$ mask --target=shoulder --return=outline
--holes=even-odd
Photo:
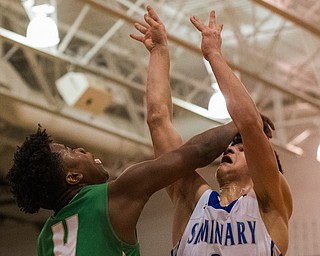
[[[211,189],[207,182],[196,172],[195,172],[187,177],[181,179],[172,185],[170,188],[171,197],[175,205],[178,204],[187,206],[191,211],[194,209],[199,200],[206,191]]]
[[[97,194],[103,194],[107,192],[108,184],[106,183],[101,184],[89,185],[83,187],[74,198],[75,199],[81,197],[89,197],[93,196],[93,197]]]

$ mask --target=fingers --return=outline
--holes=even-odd
[[[191,16],[190,19],[191,23],[201,32],[204,26],[202,22],[195,16]]]
[[[216,23],[215,12],[213,9],[210,13],[209,22],[209,26],[208,24],[209,28],[213,28],[213,27]]]
[[[219,27],[219,31],[221,34],[221,32],[223,28],[223,24],[220,24]]]
[[[151,26],[153,27],[158,25],[161,24],[161,21],[158,16],[154,10],[151,6],[147,6],[147,12],[144,16],[145,21]]]
[[[147,14],[145,14],[144,17],[145,21],[147,22],[150,27],[156,28],[160,26],[162,24],[160,20],[158,21],[154,20],[152,17]]]
[[[133,39],[138,41],[143,42],[144,38],[144,36],[140,36],[133,34],[128,35]]]
[[[137,23],[134,24],[134,25],[136,29],[144,35],[145,35],[148,29],[148,28],[141,24]],[[139,36],[134,34],[130,34],[129,36],[134,39],[138,41],[143,42],[144,38],[144,36]]]
[[[208,28],[212,28],[217,27],[218,31],[221,32],[223,28],[223,24],[218,25],[217,22],[215,12],[213,9],[210,13],[209,24],[208,26],[210,27]]]
[[[221,32],[223,28],[223,24],[217,25],[216,20],[215,12],[213,9],[210,13],[209,22],[208,27],[213,29],[217,29],[220,33]],[[191,22],[200,32],[206,27],[200,19],[195,16],[191,16],[190,19]]]
[[[155,11],[151,6],[147,6],[146,8],[149,16],[154,20],[156,21],[160,21],[160,19]]]
[[[271,121],[272,120],[267,117],[267,116],[260,114],[264,123],[264,125],[269,125],[267,126],[271,127],[272,130],[276,130],[275,129],[274,123]]]
[[[263,124],[263,128],[264,132],[267,136],[267,137],[271,139],[272,137],[272,130],[275,130],[275,127],[273,123],[267,116],[263,115],[260,112],[261,119],[262,117]]]
[[[268,124],[264,123],[264,132],[267,136],[267,137],[271,139],[272,137],[272,130],[271,132],[270,128]]]
[[[134,25],[137,30],[143,34],[145,34],[147,32],[148,28],[141,24],[137,23],[134,24]]]

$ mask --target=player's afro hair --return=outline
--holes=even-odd
[[[63,179],[63,168],[61,163],[59,154],[51,152],[50,146],[51,140],[45,129],[43,131],[39,124],[37,131],[27,137],[24,143],[19,148],[18,146],[14,156],[14,162],[6,177],[10,187],[10,189],[16,199],[17,203],[21,210],[27,213],[33,213],[38,212],[40,208],[50,209],[54,208]]]

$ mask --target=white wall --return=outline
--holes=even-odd
[[[320,136],[313,135],[306,142],[308,151],[305,152],[305,156],[301,158],[291,155],[287,155],[283,162],[287,171],[287,180],[291,186],[294,202],[294,210],[290,224],[290,243],[288,255],[320,255],[320,185],[320,163],[315,160],[317,147],[320,142]]]
[[[165,191],[166,190],[161,190],[152,196],[150,200],[146,206],[143,211],[137,227],[140,244],[141,248],[141,255],[144,256],[169,255],[171,248],[172,241],[171,238],[172,214],[173,213],[172,206],[171,202]]]

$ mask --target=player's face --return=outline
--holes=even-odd
[[[220,164],[218,167],[216,174],[218,181],[221,179],[230,179],[235,180],[239,178],[243,177],[243,175],[247,176],[248,174],[248,169],[242,143],[240,143],[235,145],[229,146],[222,156]]]
[[[108,172],[104,168],[101,161],[95,158],[91,153],[87,152],[82,148],[72,149],[62,144],[52,143],[50,146],[52,152],[56,152],[60,154],[62,162],[66,169],[66,172],[71,172],[78,173],[82,174],[82,178],[81,183],[86,184],[99,184],[104,183],[108,180],[109,176]]]

